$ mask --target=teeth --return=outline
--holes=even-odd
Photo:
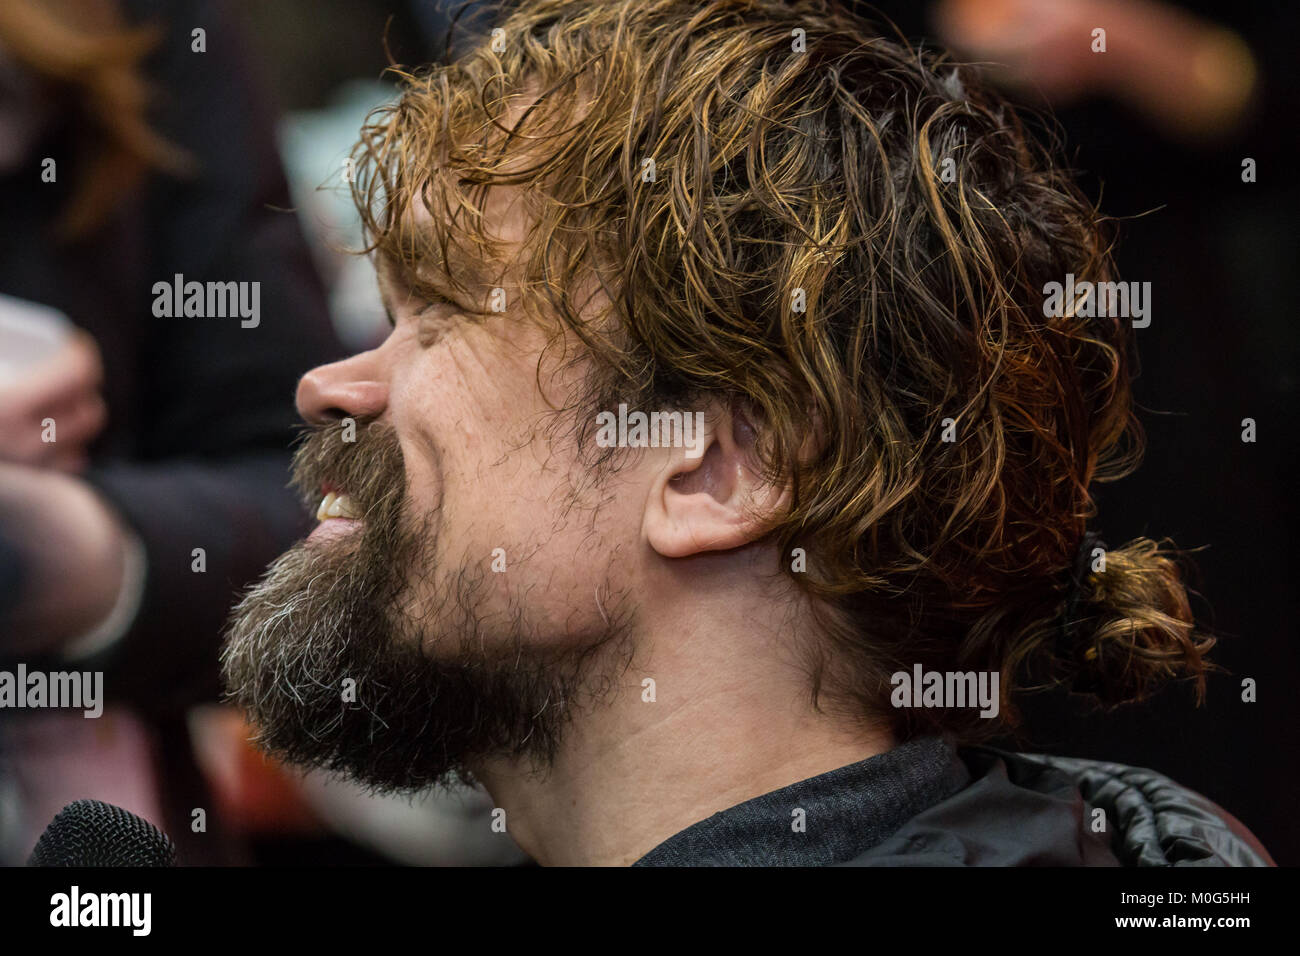
[[[332,518],[358,519],[360,516],[354,502],[345,494],[338,494],[331,492],[325,495],[320,504],[316,514],[318,521],[322,521]]]

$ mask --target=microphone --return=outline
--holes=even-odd
[[[176,853],[173,843],[163,832],[143,819],[119,807],[96,800],[84,799],[69,804],[57,814],[38,840],[26,865],[43,867],[66,866],[93,867],[174,866]]]

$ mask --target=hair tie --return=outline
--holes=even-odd
[[[1087,577],[1091,572],[1094,548],[1100,547],[1104,553],[1108,548],[1099,533],[1087,530],[1080,541],[1071,573],[1067,601],[1061,618],[1058,636],[1058,650],[1068,649],[1072,643],[1074,619],[1078,604],[1082,596]]]

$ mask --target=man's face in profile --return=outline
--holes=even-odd
[[[342,771],[383,790],[416,788],[440,781],[478,755],[548,756],[570,709],[604,690],[632,650],[630,584],[640,514],[627,490],[637,467],[595,481],[580,463],[571,428],[555,426],[554,408],[565,404],[575,370],[544,358],[547,333],[507,315],[467,318],[452,304],[415,299],[396,268],[380,263],[380,284],[395,327],[379,348],[309,372],[298,389],[298,410],[314,428],[295,458],[294,482],[322,519],[312,536],[283,555],[233,613],[223,660],[228,688],[257,725],[263,745],[291,761]],[[487,209],[506,242],[522,237],[523,212],[506,190],[492,190]],[[500,288],[511,295],[508,270]]]

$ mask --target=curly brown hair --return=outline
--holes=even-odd
[[[760,427],[762,459],[771,477],[791,487],[791,507],[769,527],[784,570],[809,598],[816,615],[810,662],[814,703],[858,719],[888,721],[900,739],[938,730],[969,739],[1017,721],[1011,697],[1036,671],[1112,704],[1142,698],[1163,678],[1189,674],[1203,694],[1210,638],[1196,629],[1174,551],[1143,538],[1113,551],[1070,600],[1076,550],[1096,509],[1088,487],[1132,470],[1143,440],[1130,403],[1130,333],[1125,319],[1044,316],[1047,282],[1114,280],[1107,223],[1007,103],[976,86],[966,68],[892,40],[832,0],[616,0],[600,3],[523,0],[499,24],[499,30],[454,63],[402,74],[402,97],[370,117],[358,147],[353,188],[374,250],[406,267],[413,283],[476,301],[462,266],[498,251],[479,214],[484,190],[497,184],[521,187],[533,213],[521,307],[579,338],[594,371],[583,407],[648,406],[722,398],[750,409]],[[974,709],[890,708],[891,674],[919,663],[927,670],[999,671],[1002,721],[981,720]],[[595,276],[610,305],[594,318],[577,296]],[[416,226],[416,203],[434,214],[432,224]],[[530,104],[508,126],[503,120],[522,97]],[[804,548],[807,570],[793,570],[793,549]],[[1067,601],[1081,619],[1060,627]]]

